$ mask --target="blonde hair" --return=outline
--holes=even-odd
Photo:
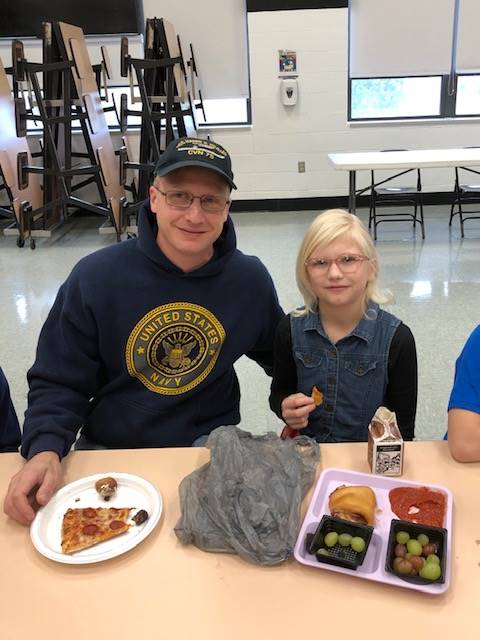
[[[293,315],[304,315],[310,312],[317,312],[318,308],[317,297],[311,287],[307,269],[306,262],[317,247],[325,247],[338,238],[346,235],[358,245],[363,255],[368,258],[374,269],[374,277],[366,286],[363,303],[366,311],[369,302],[386,303],[393,301],[393,295],[389,292],[380,292],[377,287],[377,280],[379,264],[378,255],[368,231],[365,226],[357,216],[340,209],[330,209],[318,215],[311,224],[301,244],[297,258],[296,267],[296,275],[297,285],[302,295],[305,305],[304,309],[295,311]]]

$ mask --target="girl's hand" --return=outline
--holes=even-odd
[[[313,398],[302,393],[296,393],[285,398],[282,402],[281,406],[283,419],[287,425],[295,429],[304,429],[308,424],[308,419],[309,415],[316,407]]]

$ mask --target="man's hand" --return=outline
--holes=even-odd
[[[295,393],[283,399],[281,406],[282,412],[282,416],[287,425],[297,430],[305,428],[308,424],[308,419],[309,415],[316,407],[313,398],[302,393]]]
[[[4,512],[9,516],[24,525],[29,525],[35,517],[35,511],[30,504],[35,502],[40,506],[45,506],[61,483],[62,475],[62,470],[59,457],[55,452],[47,451],[38,454],[31,458],[17,474],[11,479],[4,503]]]

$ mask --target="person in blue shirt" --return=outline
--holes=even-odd
[[[383,405],[396,413],[399,428],[405,440],[413,440],[417,397],[417,364],[415,343],[411,330],[396,317],[380,308],[379,303],[388,301],[377,289],[378,259],[371,237],[359,218],[345,211],[333,209],[318,215],[309,228],[298,253],[296,272],[298,286],[304,300],[304,307],[291,313],[281,321],[277,330],[274,348],[274,368],[270,400],[271,409],[292,429],[313,437],[320,442],[367,441],[368,426],[378,407]],[[323,401],[317,407],[312,396],[314,386],[323,394]]]
[[[0,452],[8,452],[17,451],[20,444],[21,434],[16,414],[10,397],[10,393],[8,383],[2,370],[0,367]]]
[[[480,462],[480,326],[479,324],[468,338],[460,355],[456,362],[454,382],[448,406],[448,442],[451,454],[458,462]]]
[[[214,428],[240,423],[240,388],[233,364],[244,354],[253,359],[272,375],[274,330],[283,315],[271,277],[258,257],[245,255],[237,248],[234,226],[229,214],[231,189],[235,188],[229,153],[210,139],[182,138],[169,144],[155,167],[150,196],[139,212],[138,237],[93,253],[81,260],[61,287],[40,335],[35,363],[28,373],[29,401],[24,424],[21,452],[28,462],[11,481],[3,508],[7,514],[24,524],[29,524],[35,515],[26,498],[35,486],[37,503],[45,506],[62,480],[61,461],[75,443],[75,448],[117,448],[184,447],[200,444]]]

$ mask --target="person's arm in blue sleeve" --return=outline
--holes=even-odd
[[[4,512],[22,524],[31,524],[35,514],[30,502],[32,496],[40,506],[46,505],[62,481],[61,460],[69,451],[87,415],[90,400],[99,389],[102,367],[97,345],[96,325],[83,290],[77,267],[60,290],[40,335],[36,360],[28,375],[30,389],[21,452],[27,461],[23,468],[11,479],[4,504]]]
[[[27,460],[42,451],[54,451],[61,460],[69,451],[87,415],[90,399],[99,391],[101,367],[95,321],[83,294],[81,282],[75,271],[60,289],[54,304],[40,334],[35,363],[28,373],[29,392],[21,452]]]
[[[448,407],[448,444],[452,455],[458,462],[480,462],[480,325],[472,333],[468,339],[461,354],[456,363],[455,379]]]

